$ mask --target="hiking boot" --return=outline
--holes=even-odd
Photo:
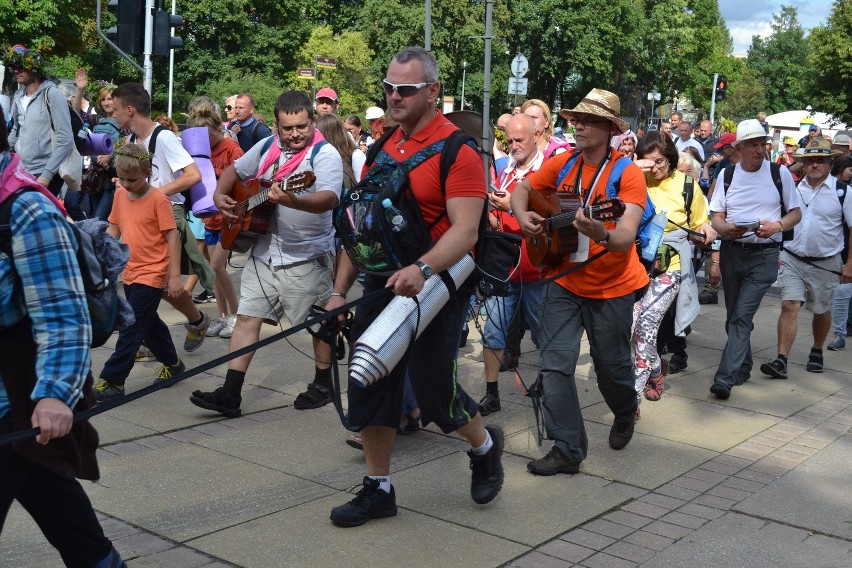
[[[207,292],[206,289],[200,293],[192,297],[192,301],[196,304],[211,303],[216,301],[215,294]]]
[[[391,517],[397,515],[397,507],[395,501],[395,491],[392,486],[389,494],[381,490],[379,481],[365,476],[363,480],[363,487],[350,502],[333,508],[330,515],[330,520],[336,525],[342,527],[353,527],[362,525],[372,519]]]
[[[620,450],[627,446],[633,436],[635,423],[635,411],[625,418],[616,418],[613,423],[609,436],[609,443],[610,447],[616,450]]]
[[[191,352],[199,348],[204,341],[206,334],[206,332],[210,324],[210,318],[205,313],[201,312],[202,319],[199,324],[195,325],[188,323],[183,325],[188,330],[184,344],[184,351]]]
[[[515,355],[511,352],[509,350],[505,350],[502,358],[499,371],[501,372],[514,371],[516,370],[519,362],[519,356]]]
[[[471,497],[477,504],[485,504],[493,500],[499,492],[502,486],[504,478],[504,472],[501,460],[504,447],[504,435],[502,429],[496,426],[489,426],[485,428],[490,434],[493,444],[490,450],[484,455],[475,455],[472,451],[468,451],[472,473],[471,486]]]
[[[786,362],[779,358],[776,358],[775,360],[761,365],[760,369],[762,373],[776,379],[787,379],[788,377]]]
[[[479,401],[478,405],[481,416],[486,416],[490,414],[501,410],[501,405],[499,396],[488,393]]]
[[[135,361],[140,362],[155,361],[156,359],[150,349],[144,345],[141,345],[137,351],[135,357]]]
[[[236,315],[232,315],[225,318],[224,323],[224,327],[220,330],[219,335],[220,338],[228,338],[232,337],[237,317]]]
[[[710,392],[720,399],[725,400],[730,397],[731,388],[725,384],[720,382],[714,382],[710,389]]]
[[[241,401],[241,396],[232,394],[223,387],[219,387],[214,392],[205,392],[198,390],[194,391],[190,397],[190,402],[199,407],[204,409],[211,410],[232,418],[241,416],[241,411],[240,407]]]
[[[559,473],[563,473],[572,475],[579,472],[579,463],[576,462],[569,458],[554,445],[548,454],[542,458],[530,461],[527,465],[527,469],[535,475],[546,476],[551,476]]]
[[[823,373],[823,354],[811,351],[809,355],[808,362],[806,368],[807,371],[813,373]]]
[[[699,304],[718,304],[718,291],[709,290],[705,289],[700,292],[698,298]]]
[[[300,410],[313,409],[318,408],[332,402],[332,391],[330,387],[314,382],[309,384],[305,392],[299,394],[294,401],[294,408]]]
[[[219,318],[212,320],[209,326],[205,335],[207,337],[214,337],[219,336],[220,332],[222,331],[226,324],[226,320],[222,318]]]
[[[98,402],[104,402],[125,396],[125,389],[124,385],[119,385],[111,383],[106,380],[99,377],[98,381],[93,386],[93,394]]]
[[[158,374],[154,381],[154,384],[161,383],[181,374],[186,370],[185,364],[179,359],[175,365],[161,365],[158,371]]]
[[[662,397],[664,390],[664,380],[667,373],[668,363],[665,359],[661,359],[661,374],[655,377],[649,377],[646,383],[644,391],[645,398],[650,401],[658,401]]]
[[[673,354],[668,363],[668,369],[667,374],[675,374],[687,368],[687,359],[685,356],[683,357],[676,354]]]
[[[840,335],[835,335],[833,340],[827,347],[827,349],[833,351],[837,351],[841,350],[845,348],[845,337]]]

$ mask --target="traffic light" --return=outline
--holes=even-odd
[[[183,46],[183,39],[179,36],[171,37],[171,28],[175,28],[183,25],[183,17],[179,15],[172,15],[165,11],[161,10],[157,10],[154,15],[153,55],[157,56],[162,55],[168,55],[170,49],[179,48]]]
[[[109,39],[118,45],[119,49],[130,54],[138,55],[143,53],[145,21],[144,14],[145,0],[109,0],[108,10],[116,14],[117,18],[117,25],[110,27],[105,34]]]
[[[727,80],[723,77],[719,77],[716,82],[715,91],[715,101],[717,102],[726,101],[726,90],[728,85]]]

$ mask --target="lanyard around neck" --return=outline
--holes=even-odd
[[[603,170],[610,159],[612,149],[608,148],[605,158],[599,165],[593,178],[592,184],[590,185],[583,201],[583,207],[587,206]],[[578,160],[578,165],[575,183],[575,190],[578,196],[580,196],[583,200],[583,190],[581,177],[584,163],[582,153]]]

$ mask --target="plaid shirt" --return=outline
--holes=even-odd
[[[0,328],[7,328],[21,321],[27,316],[32,320],[33,335],[37,345],[36,366],[37,384],[31,396],[33,400],[49,397],[60,399],[73,408],[82,395],[82,387],[91,365],[90,355],[91,327],[83,284],[76,258],[76,240],[61,213],[47,198],[35,192],[25,192],[17,198],[12,207],[10,221],[14,261],[14,269],[9,258],[0,251]],[[7,394],[0,380],[0,417],[5,416],[10,410]]]

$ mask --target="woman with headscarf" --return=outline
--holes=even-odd
[[[637,135],[631,131],[633,130],[628,130],[624,133],[613,137],[611,143],[612,148],[613,148],[632,160],[635,160],[635,149],[638,142]]]

